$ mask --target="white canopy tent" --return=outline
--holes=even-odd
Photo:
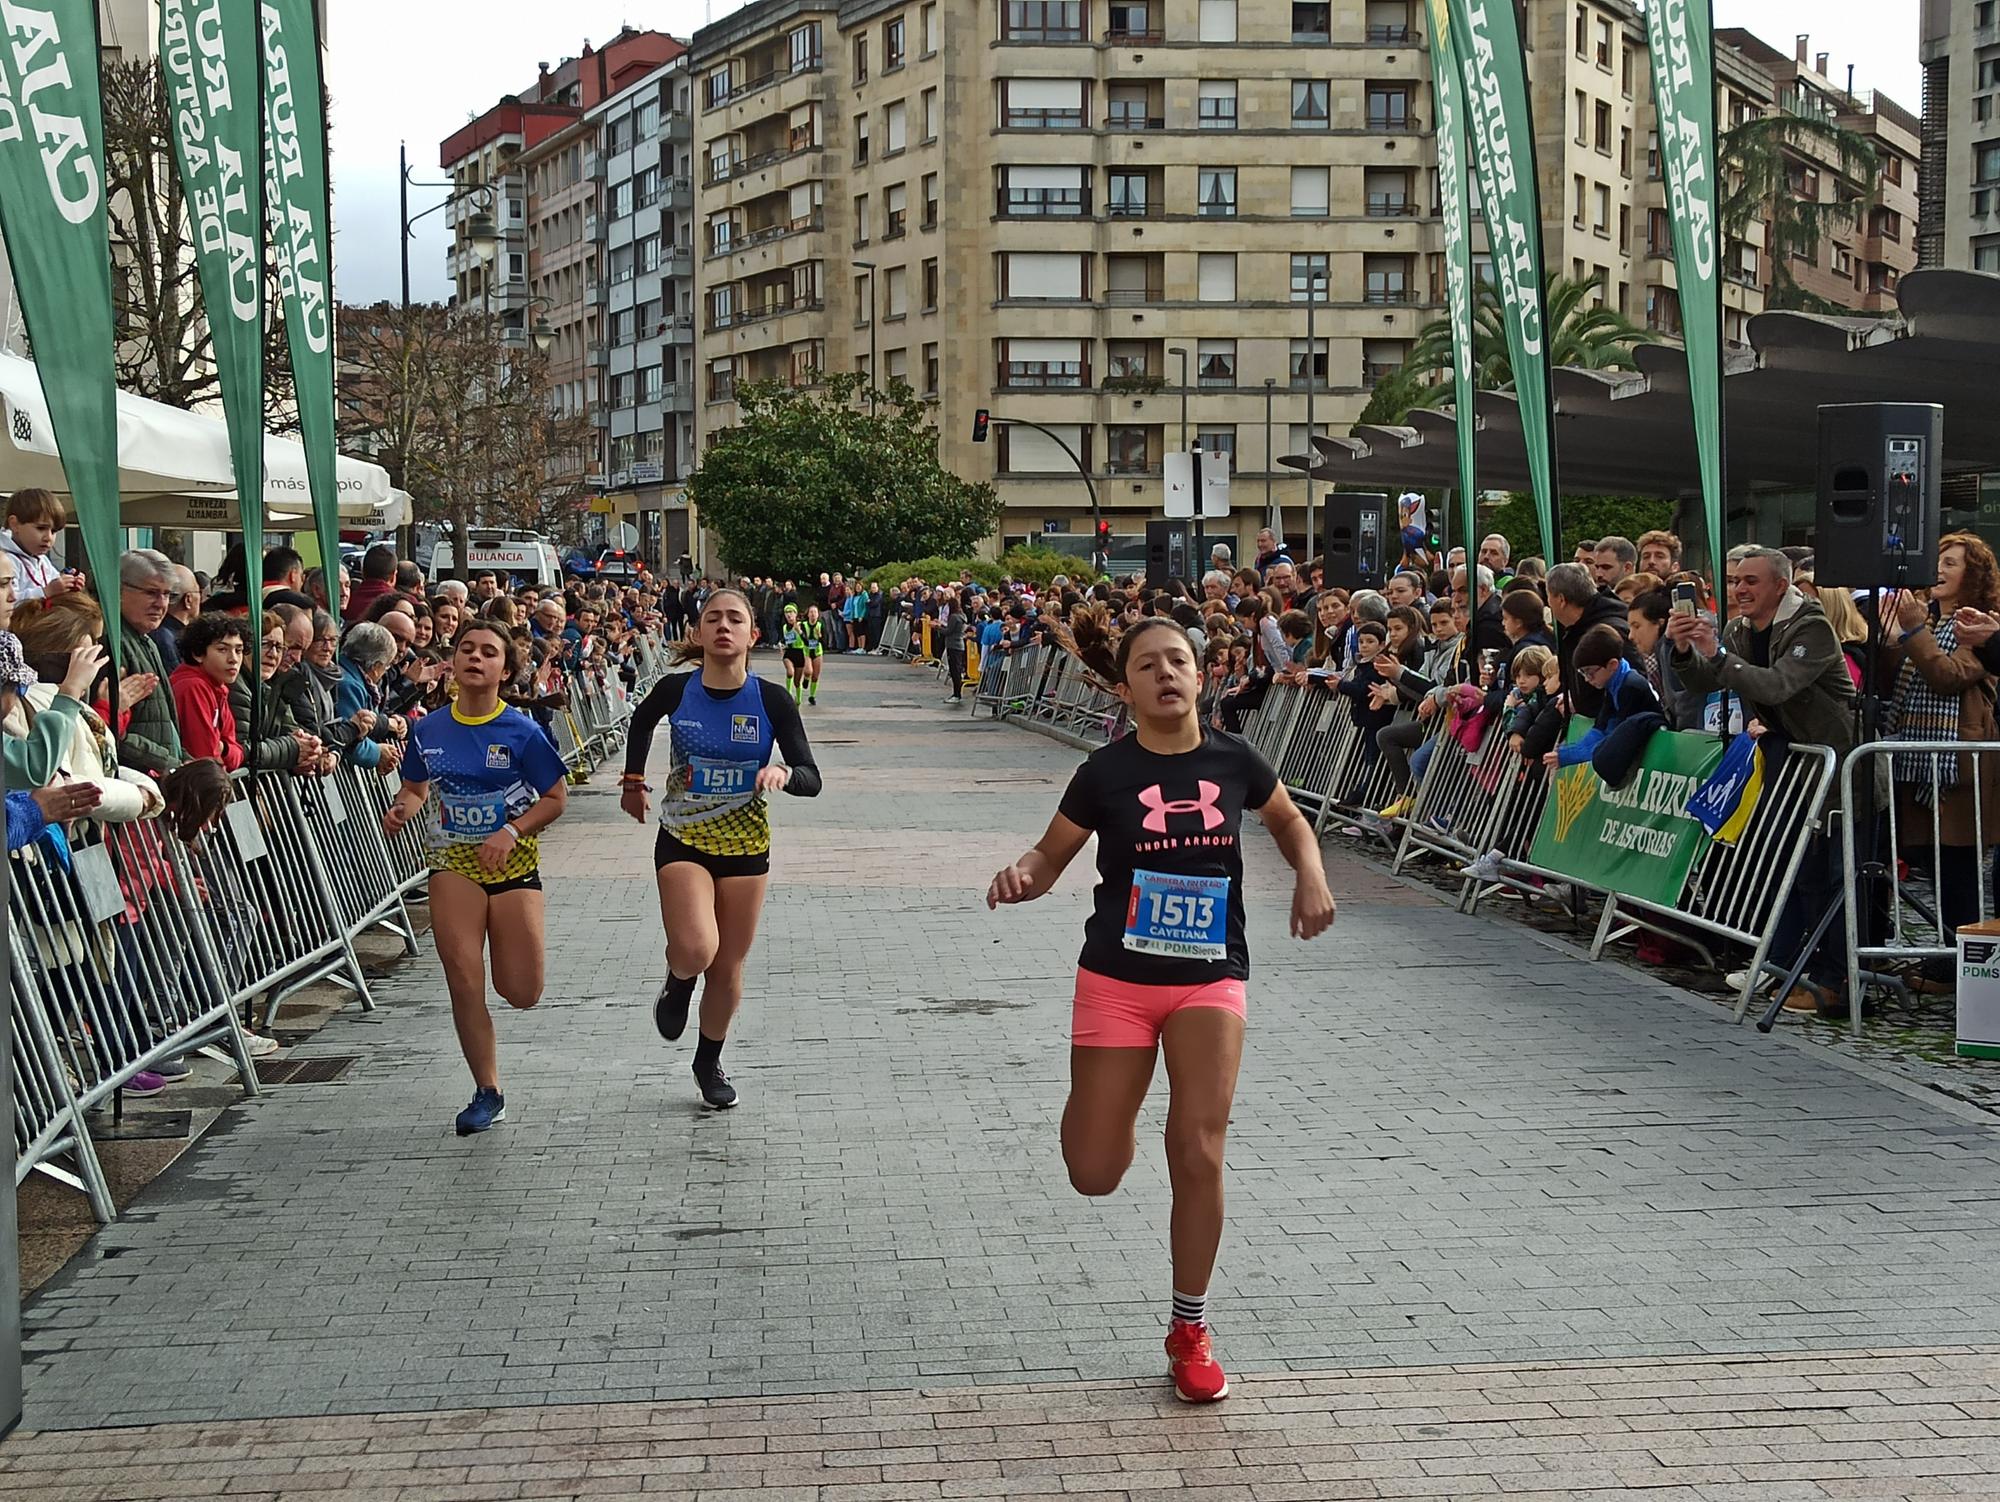
[[[230,530],[240,525],[226,424],[218,418],[181,410],[120,390],[116,400],[123,524]],[[62,494],[68,491],[37,370],[32,360],[0,352],[0,491],[39,486]],[[342,523],[356,530],[399,525],[408,512],[408,496],[392,490],[386,469],[366,461],[339,456],[336,469]],[[289,531],[309,527],[311,510],[305,451],[295,439],[266,435],[264,497],[269,525]]]

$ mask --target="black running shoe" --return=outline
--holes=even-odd
[[[656,1027],[663,1039],[671,1042],[679,1039],[685,1030],[697,978],[680,979],[670,973],[656,1000],[654,1018]]]
[[[696,1079],[706,1104],[709,1108],[720,1110],[732,1108],[738,1103],[738,1094],[723,1070],[718,1065],[706,1074],[697,1072]]]

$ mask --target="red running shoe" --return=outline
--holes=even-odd
[[[1173,1320],[1164,1344],[1170,1361],[1170,1372],[1178,1398],[1187,1403],[1204,1403],[1217,1401],[1227,1396],[1229,1389],[1226,1373],[1213,1357],[1209,1330],[1203,1325]]]

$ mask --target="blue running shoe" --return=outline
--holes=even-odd
[[[504,1097],[496,1088],[480,1087],[476,1091],[472,1101],[456,1118],[457,1135],[464,1136],[486,1131],[505,1119]]]

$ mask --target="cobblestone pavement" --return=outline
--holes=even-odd
[[[1037,736],[946,713],[929,675],[837,659],[810,715],[829,790],[816,801],[783,800],[775,878],[740,1030],[726,1057],[745,1103],[724,1116],[698,1111],[688,1068],[650,1029],[661,945],[647,833],[621,820],[610,775],[579,791],[549,844],[550,994],[541,1009],[499,1019],[509,1121],[481,1138],[457,1139],[450,1118],[468,1094],[434,958],[428,952],[379,986],[372,1016],[344,1013],[300,1051],[359,1056],[336,1085],[281,1087],[232,1111],[27,1308],[30,1430],[192,1423],[139,1442],[290,1496],[260,1457],[336,1473],[402,1436],[444,1436],[524,1462],[537,1426],[593,1426],[605,1462],[646,1460],[653,1490],[757,1486],[761,1498],[978,1495],[1177,1457],[1159,1486],[1213,1485],[1239,1497],[1382,1495],[1533,1489],[1525,1458],[1616,1495],[1631,1465],[1668,1496],[1733,1496],[1796,1462],[1791,1488],[1755,1496],[1924,1495],[1899,1477],[1985,1477],[1969,1494],[1992,1495],[1993,1359],[1974,1350],[2000,1343],[2000,1166],[1995,1124],[1984,1112],[1880,1073],[1729,1025],[1714,1007],[1625,970],[1592,965],[1524,928],[1465,917],[1336,854],[1332,881],[1344,905],[1331,936],[1306,947],[1284,937],[1288,874],[1261,835],[1250,839],[1251,1040],[1231,1135],[1231,1213],[1214,1302],[1220,1350],[1248,1378],[1224,1415],[1162,1419],[1159,1351],[1166,1292],[1163,1098],[1148,1102],[1146,1146],[1119,1195],[1081,1201],[1067,1188],[1056,1144],[1069,985],[1088,877],[1075,872],[1052,898],[996,917],[977,901],[993,866],[1019,852],[1050,814],[1076,754]],[[1354,1445],[1357,1403],[1394,1406],[1363,1441],[1413,1450],[1291,1455],[1292,1469],[1228,1476],[1247,1448],[1239,1428],[1308,1452]],[[909,1445],[892,1459],[888,1431],[1050,1424],[1019,1454]],[[823,1433],[853,1434],[855,1474],[789,1480],[768,1454]],[[396,1482],[404,1496],[574,1495],[535,1474]],[[1525,1430],[1505,1393],[1556,1390],[1615,1407]],[[117,1436],[22,1438],[0,1448],[0,1487],[71,1443],[116,1450]],[[747,1399],[747,1407],[657,1407],[677,1399]],[[892,1465],[941,1465],[937,1477],[890,1475]],[[1111,1491],[1141,1495],[1154,1480],[1125,1478]]]

